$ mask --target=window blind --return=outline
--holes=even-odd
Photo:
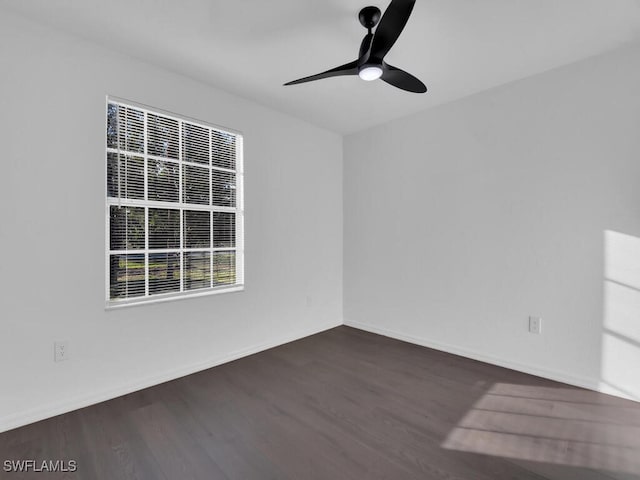
[[[243,281],[242,136],[204,123],[110,99],[107,103],[106,160],[107,253],[107,305],[111,306],[242,289]]]

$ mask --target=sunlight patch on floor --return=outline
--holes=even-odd
[[[631,407],[622,400],[578,389],[566,388],[553,388],[499,383],[495,385],[470,409],[446,438],[442,446],[447,449],[523,460],[640,474],[640,409]]]

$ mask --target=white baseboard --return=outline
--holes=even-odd
[[[345,319],[345,325],[361,330],[381,335],[414,344],[499,366],[575,386],[632,400],[637,402],[638,399],[606,387],[597,379],[577,376],[563,372],[545,369],[492,356],[477,351],[461,348],[453,345],[440,343],[372,325]]]
[[[166,371],[161,374],[145,378],[141,380],[124,384],[117,387],[66,400],[52,404],[20,412],[0,418],[0,433],[32,423],[108,400],[169,381],[204,370],[266,350],[340,326],[343,322],[339,321],[318,328],[292,335],[284,336],[278,340],[257,345],[235,351],[219,357],[215,357],[202,362]]]

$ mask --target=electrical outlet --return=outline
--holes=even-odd
[[[541,332],[541,327],[542,319],[543,318],[530,316],[529,319],[529,332],[535,334],[540,334]]]
[[[306,306],[309,308],[313,306],[313,301],[312,296],[308,295],[306,298]]]
[[[68,341],[55,341],[54,344],[54,361],[57,362],[63,361],[68,359],[69,354],[68,349]]]

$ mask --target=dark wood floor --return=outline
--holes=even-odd
[[[342,479],[365,480],[374,479],[557,480],[640,479],[640,404],[588,391],[344,327],[338,328],[261,353],[113,400],[0,434],[0,460],[76,460],[76,473],[5,473],[0,464],[0,478],[131,479]]]

